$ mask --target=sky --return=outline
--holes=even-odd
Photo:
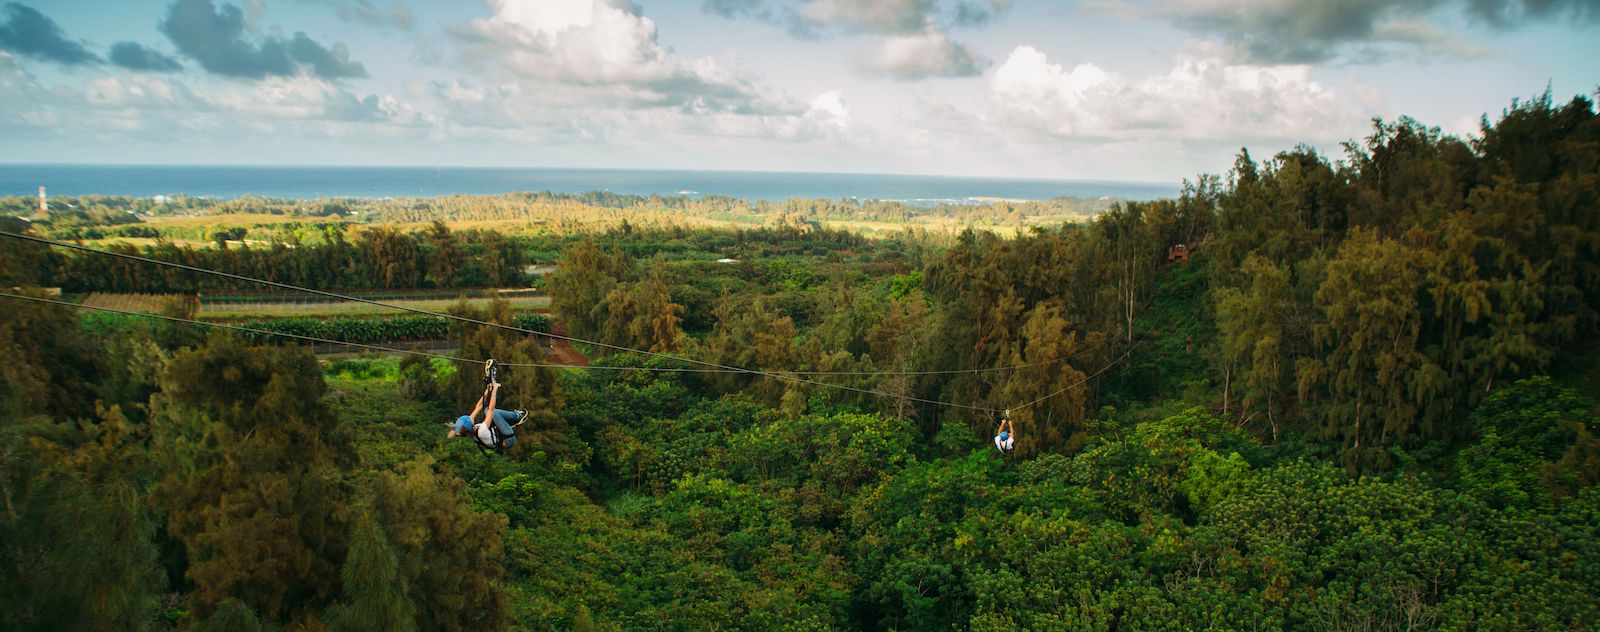
[[[0,163],[475,166],[851,172],[1161,182],[1226,171],[1242,147],[1259,160],[1303,143],[1339,159],[1343,143],[1367,136],[1374,120],[1407,116],[1461,137],[1478,133],[1480,119],[1549,91],[1559,103],[1600,89],[1600,0],[515,0],[26,0],[0,3]]]

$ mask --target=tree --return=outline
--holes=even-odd
[[[406,580],[400,575],[398,558],[389,546],[381,529],[370,516],[364,516],[355,522],[349,554],[346,558],[342,573],[344,598],[328,613],[329,628],[337,632],[384,631],[402,631],[415,630],[414,610]]]
[[[566,250],[555,273],[550,276],[549,285],[552,297],[551,310],[560,320],[566,323],[571,334],[578,337],[592,338],[601,333],[606,319],[605,305],[608,293],[623,280],[633,265],[622,253],[604,254],[588,236],[582,241]]]
[[[404,464],[398,472],[380,474],[371,484],[372,520],[382,528],[382,539],[392,549],[399,579],[408,588],[407,599],[415,607],[415,629],[452,631],[503,628],[510,611],[507,597],[496,583],[502,575],[502,534],[506,527],[505,517],[474,512],[464,499],[464,486],[457,476],[435,473],[431,459],[422,459]],[[389,616],[397,616],[404,608],[395,595],[386,593],[372,603],[384,603]],[[369,551],[372,571],[385,571],[388,558],[375,548]]]
[[[664,265],[658,260],[653,262],[646,277],[635,286],[633,303],[638,316],[630,328],[634,344],[650,352],[675,352],[681,347],[683,334],[681,327],[683,320],[684,306],[672,302],[669,285]]]
[[[1299,391],[1318,421],[1322,438],[1337,442],[1347,464],[1353,467],[1386,467],[1392,463],[1388,448],[1435,435],[1437,418],[1422,415],[1437,399],[1448,396],[1448,375],[1417,346],[1425,320],[1421,305],[1427,254],[1410,248],[1398,240],[1380,238],[1374,231],[1360,230],[1353,232],[1327,267],[1326,278],[1314,296],[1323,318],[1314,328],[1315,343],[1323,355],[1299,359],[1296,368]]]
[[[559,414],[562,400],[556,370],[548,366],[504,366],[499,375],[502,388],[496,405],[503,409],[521,408],[528,411],[527,421],[518,428],[519,444],[512,449],[517,453],[530,453],[537,450],[560,451],[567,444],[566,423]],[[452,321],[450,337],[457,344],[459,357],[482,361],[492,358],[503,365],[540,365],[548,362],[536,334],[528,334],[502,328]],[[473,367],[456,371],[444,392],[465,414],[485,391],[482,369]],[[463,300],[448,311],[453,315],[515,327],[515,319],[509,305],[503,301],[495,301],[485,310],[474,307]]]
[[[443,222],[436,220],[430,225],[427,236],[433,250],[428,257],[428,277],[436,287],[457,287],[458,278],[463,267],[463,256],[457,244],[457,239]]]
[[[233,338],[217,335],[200,348],[176,353],[161,379],[162,392],[152,397],[152,428],[156,428],[155,449],[165,474],[155,489],[157,502],[168,517],[167,532],[184,544],[189,562],[186,574],[196,585],[195,601],[206,613],[229,598],[238,598],[272,620],[301,616],[326,606],[336,594],[339,563],[346,553],[346,500],[354,457],[349,438],[321,397],[326,389],[314,356],[305,349],[248,346]]]
[[[1056,450],[1073,451],[1082,445],[1086,403],[1091,401],[1086,373],[1072,366],[1067,359],[1078,353],[1085,342],[1062,316],[1060,308],[1048,303],[1041,303],[1029,312],[1006,363],[1020,368],[1012,370],[1000,390],[1002,400],[990,404],[1000,407],[1040,400],[1035,404],[1012,411],[1014,424],[1018,427],[1017,453],[1021,456]],[[1093,345],[1103,342],[1097,334]]]
[[[1286,389],[1285,326],[1288,312],[1293,309],[1289,276],[1286,269],[1252,253],[1247,256],[1241,269],[1246,285],[1244,289],[1226,287],[1216,290],[1216,318],[1224,364],[1224,412],[1229,411],[1234,375],[1238,376],[1241,399],[1241,419],[1247,423],[1258,414],[1265,417],[1275,442],[1279,435],[1278,416]]]

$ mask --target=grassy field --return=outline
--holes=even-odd
[[[358,302],[268,302],[208,304],[203,301],[198,316],[209,319],[302,316],[357,316],[395,314],[396,310]],[[457,303],[459,299],[385,299],[384,303],[433,312],[444,312]],[[540,311],[548,309],[551,298],[547,296],[502,297],[515,311]],[[469,303],[480,306],[488,303],[490,299],[469,299]]]

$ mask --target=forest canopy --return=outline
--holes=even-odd
[[[502,303],[457,305],[449,314],[508,327],[417,321],[462,359],[319,356],[308,347],[134,317],[88,320],[67,306],[0,298],[0,629],[529,629],[1591,629],[1600,618],[1600,407],[1600,114],[1587,96],[1560,103],[1548,95],[1516,103],[1466,139],[1408,119],[1380,122],[1336,159],[1304,146],[1260,160],[1243,149],[1228,172],[1187,181],[1177,199],[1115,203],[1090,219],[995,233],[975,226],[944,239],[913,232],[870,239],[816,222],[742,230],[623,226],[559,235],[381,225],[439,219],[418,209],[355,232],[329,225],[301,243],[117,246],[152,258],[321,289],[520,287],[529,261],[553,262],[549,330],[577,338],[593,369],[553,368],[539,339],[510,329],[529,321]],[[242,288],[186,272],[5,238],[0,287],[41,298],[45,290],[191,293]],[[443,431],[481,393],[478,360],[506,361],[504,398],[530,413],[512,450],[489,456]],[[996,415],[1010,408],[1017,450],[994,449]],[[692,365],[666,356],[762,373],[682,371]],[[646,206],[678,202],[599,197],[582,203]]]

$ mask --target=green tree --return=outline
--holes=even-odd
[[[390,548],[380,527],[367,515],[355,522],[349,554],[346,558],[342,573],[344,598],[328,612],[329,629],[336,631],[364,631],[415,630],[414,609],[405,579],[400,575],[398,558]]]
[[[632,268],[632,262],[619,252],[608,255],[600,250],[589,236],[566,250],[549,280],[552,312],[566,325],[573,336],[592,339],[602,332],[606,319],[607,296],[618,283],[623,281]]]
[[[1420,301],[1423,295],[1427,253],[1412,249],[1397,240],[1379,238],[1373,231],[1354,231],[1327,266],[1326,278],[1314,296],[1323,320],[1314,327],[1314,340],[1323,355],[1299,359],[1296,368],[1299,391],[1319,425],[1320,437],[1337,443],[1346,463],[1353,467],[1387,467],[1393,463],[1389,447],[1436,435],[1438,418],[1421,415],[1438,399],[1449,396],[1448,375],[1417,346],[1425,322]]]
[[[1293,308],[1289,273],[1286,269],[1252,253],[1246,257],[1241,272],[1246,284],[1243,289],[1224,287],[1216,290],[1216,320],[1224,363],[1222,367],[1224,413],[1229,411],[1236,379],[1240,395],[1240,416],[1245,424],[1258,415],[1265,418],[1275,442],[1279,436],[1279,417],[1287,389],[1286,326],[1288,314]]]
[[[382,527],[383,540],[387,542],[398,565],[399,584],[391,583],[386,591],[400,585],[408,587],[407,599],[415,608],[415,628],[426,630],[475,630],[504,628],[509,614],[508,598],[497,584],[504,572],[502,564],[502,533],[507,526],[504,516],[475,513],[466,501],[462,481],[453,475],[435,473],[431,460],[423,459],[407,463],[397,472],[380,474],[371,485],[372,519]],[[398,614],[392,594],[382,600],[391,614]],[[373,552],[376,570],[383,570],[381,553]]]
[[[530,414],[518,430],[518,447],[512,448],[520,453],[535,450],[560,451],[567,444],[566,423],[559,414],[562,398],[555,369],[548,366],[503,366],[498,377],[503,386],[496,404],[500,409],[524,409]],[[548,363],[536,335],[495,327],[452,321],[450,337],[458,346],[458,356],[481,361],[492,358],[502,365],[539,365]],[[470,367],[457,370],[450,379],[445,394],[465,415],[485,391],[482,368]],[[449,310],[451,314],[510,327],[516,327],[515,316],[505,301],[495,301],[483,310],[462,301]]]
[[[161,379],[161,392],[152,398],[152,426],[158,429],[153,441],[165,473],[154,493],[167,518],[167,532],[185,545],[188,563],[186,574],[198,587],[194,597],[203,612],[230,598],[240,599],[272,620],[298,617],[326,606],[336,594],[339,560],[344,559],[348,529],[345,518],[349,479],[355,462],[349,439],[322,398],[326,388],[314,356],[307,350],[249,346],[220,334],[209,339],[204,347],[175,354]]]
[[[428,229],[427,238],[433,250],[427,258],[428,264],[427,275],[435,287],[457,287],[458,278],[464,266],[464,259],[455,236],[443,222],[435,220]]]

